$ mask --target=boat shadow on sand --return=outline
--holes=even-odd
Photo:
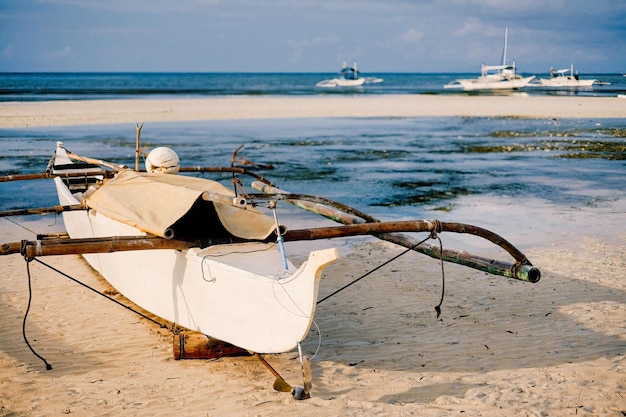
[[[313,366],[315,396],[330,397],[360,388],[350,376],[361,372],[367,380],[380,378],[380,384],[387,384],[391,373],[410,374],[411,386],[394,393],[391,387],[379,402],[428,402],[442,395],[463,396],[469,389],[488,384],[489,373],[530,368],[554,367],[622,355],[626,347],[626,341],[623,336],[623,319],[626,314],[625,291],[553,272],[544,268],[544,276],[539,283],[533,285],[466,270],[458,265],[445,265],[446,292],[440,317],[436,318],[435,306],[441,298],[441,271],[438,261],[408,254],[386,267],[385,272],[362,281],[342,294],[318,306],[316,321],[322,332],[321,347]],[[377,265],[369,257],[375,250],[365,247],[332,266],[322,283],[319,296],[323,297],[330,281],[337,287],[359,275],[358,268],[371,269]],[[307,349],[315,349],[317,340],[309,334]],[[335,277],[336,271],[349,271],[351,276]],[[394,247],[389,257],[398,251]]]

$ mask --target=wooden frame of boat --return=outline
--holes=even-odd
[[[133,171],[121,165],[72,154],[59,142],[46,174],[0,177],[0,182],[39,178],[54,178],[60,206],[0,212],[0,216],[53,213],[61,213],[69,236],[54,238],[43,236],[34,241],[7,243],[0,245],[0,255],[20,253],[27,259],[49,255],[81,254],[95,270],[122,294],[141,307],[162,319],[254,353],[276,377],[275,388],[282,391],[291,391],[297,399],[308,398],[310,390],[310,371],[306,357],[300,353],[306,388],[291,387],[259,354],[287,352],[299,346],[309,332],[316,309],[321,273],[338,255],[335,248],[312,251],[300,268],[293,265],[285,256],[283,242],[365,235],[371,235],[442,260],[453,262],[490,273],[535,283],[542,275],[518,249],[497,234],[472,225],[423,220],[382,222],[353,208],[321,197],[289,193],[276,187],[262,177],[239,167],[181,169],[185,171],[231,172],[235,175],[246,174],[254,177],[253,188],[263,192],[258,194],[240,194],[210,180],[181,175],[157,174]],[[443,232],[466,233],[481,237],[499,246],[513,257],[514,262],[498,261],[417,241],[401,232],[427,232],[432,237]],[[285,201],[338,222],[341,226],[290,230],[279,224],[275,212],[276,202]],[[260,202],[268,202],[274,218],[254,208]],[[177,205],[165,204],[170,200],[176,201]]]

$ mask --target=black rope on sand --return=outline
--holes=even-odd
[[[168,326],[159,322],[148,316],[128,306],[76,279],[36,258],[30,258],[24,257],[27,267],[29,295],[28,303],[23,322],[22,331],[24,340],[32,353],[44,362],[46,366],[46,370],[51,370],[52,366],[40,355],[33,349],[28,340],[26,334],[25,327],[31,304],[32,296],[31,275],[29,266],[31,261],[35,260],[41,264],[73,281],[115,303],[154,323],[163,328],[168,328]]]
[[[35,258],[33,259],[43,265],[56,272],[77,283],[103,297],[125,308],[146,319],[156,324],[162,328],[168,328],[168,326],[164,324],[160,323],[152,318],[136,310],[109,296],[82,282],[59,270],[50,265],[49,265],[38,259]]]
[[[32,298],[32,294],[31,277],[30,270],[29,266],[32,259],[26,259],[25,257],[26,262],[28,279],[28,285],[29,295],[27,307],[24,317],[22,327],[22,332],[23,338],[25,342],[33,354],[43,361],[46,366],[46,370],[51,370],[52,366],[47,362],[45,358],[38,354],[30,344],[27,338],[26,333],[26,324],[31,304]]]
[[[437,313],[436,319],[438,319],[441,313],[441,306],[443,302],[445,293],[445,276],[443,256],[443,247],[441,239],[437,236],[433,236],[433,238],[435,238],[439,241],[440,251],[440,257],[442,277],[442,283],[441,298],[439,303],[436,307],[435,305],[435,310]]]

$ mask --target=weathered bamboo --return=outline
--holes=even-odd
[[[495,233],[473,226],[450,223],[446,223],[448,231],[460,233],[470,233],[487,239],[500,246],[512,255],[517,262],[513,263],[494,260],[451,249],[444,249],[442,254],[437,246],[424,242],[418,245],[418,241],[400,233],[372,233],[372,235],[383,240],[396,244],[444,261],[455,263],[493,274],[530,282],[535,282],[539,281],[541,274],[539,269],[535,268],[519,250]],[[378,222],[378,220],[368,215],[361,213],[357,217],[332,208],[327,206],[321,210],[318,205],[305,201],[297,200],[297,195],[263,184],[253,182],[252,187],[265,193],[278,194],[293,198],[286,198],[287,201],[299,207],[344,224],[358,224],[364,222]]]
[[[323,227],[295,230],[288,230],[282,235],[285,241],[313,240],[374,234],[400,232],[420,232],[433,231],[437,229],[437,222],[422,220],[413,220],[411,221],[384,222],[353,224],[340,226]]]
[[[112,178],[116,172],[107,170],[101,170],[103,171],[89,172],[58,173],[47,172],[43,173],[29,174],[19,174],[3,176],[0,176],[0,182],[5,182],[25,180],[50,179],[57,177],[68,178],[102,176],[106,178]]]
[[[147,236],[122,236],[119,237],[85,238],[77,239],[63,238],[55,239],[43,239],[32,241],[25,241],[1,244],[0,249],[0,255],[6,255],[20,253],[28,258],[44,256],[96,253],[105,253],[121,251],[165,249],[184,250],[198,245],[191,242]]]
[[[492,274],[529,282],[534,283],[539,282],[541,275],[540,270],[529,263],[522,264],[518,262],[514,263],[503,261],[495,260],[471,254],[465,251],[443,248],[443,254],[440,250],[439,246],[426,242],[422,242],[419,246],[415,247],[416,243],[415,239],[400,233],[391,233],[375,235],[381,239],[404,247],[413,249],[428,256],[438,259],[442,259],[448,262],[455,263]]]
[[[128,169],[129,168],[125,165],[114,163],[98,159],[78,155],[66,149],[67,154],[70,158],[91,164],[97,165],[104,166],[117,171],[120,171],[124,169]]]
[[[5,182],[25,180],[46,179],[54,178],[56,176],[50,173],[38,173],[36,174],[18,174],[12,175],[0,176],[0,182]]]
[[[0,211],[0,217],[18,216],[27,215],[40,214],[40,215],[52,213],[58,214],[67,211],[87,210],[84,206],[80,205],[59,205],[55,206],[42,208],[30,209],[20,209],[4,211]]]
[[[340,223],[348,224],[378,221],[366,214],[354,208],[338,202],[321,197],[289,193],[267,183],[261,183],[254,181],[251,187],[269,195],[278,196],[296,206],[303,209],[323,216]],[[251,197],[261,197],[261,195],[251,195]]]
[[[55,173],[51,172],[27,174],[17,174],[0,176],[0,182],[5,182],[25,180],[50,179],[57,177],[68,178],[91,176],[102,176],[106,178],[112,178],[119,170],[123,165],[115,167],[106,161],[90,159],[91,163],[96,163],[100,162],[105,163],[107,167],[112,168],[112,170],[91,171],[87,172]],[[271,182],[265,178],[243,168],[235,167],[225,167],[194,166],[190,167],[180,167],[179,172],[200,172],[213,172],[217,173],[221,172],[241,174],[250,176],[265,184],[271,185]]]

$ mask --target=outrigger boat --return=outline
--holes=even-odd
[[[351,207],[321,197],[287,193],[264,178],[238,166],[211,168],[180,168],[178,156],[170,148],[156,148],[146,157],[146,171],[140,171],[137,156],[134,170],[125,166],[74,154],[58,142],[45,174],[1,177],[0,182],[23,179],[54,178],[60,206],[0,212],[0,216],[49,213],[62,213],[68,237],[39,236],[36,240],[1,244],[0,255],[21,253],[27,261],[49,255],[79,254],[118,291],[137,305],[177,327],[187,328],[254,353],[276,377],[275,389],[292,392],[296,399],[309,398],[311,374],[307,359],[300,350],[300,344],[309,334],[316,308],[321,274],[339,256],[335,248],[311,251],[306,261],[297,268],[285,255],[284,242],[364,235],[371,235],[442,260],[453,262],[491,273],[530,282],[538,282],[541,274],[519,250],[497,234],[472,225],[425,220],[382,222]],[[513,262],[498,261],[442,247],[425,241],[443,232],[468,233],[484,238],[501,247],[513,257]],[[277,222],[276,205],[284,201],[336,221],[340,226],[292,230]],[[260,354],[288,352],[298,347],[304,378],[304,388],[292,388],[265,360]],[[233,190],[213,180],[177,174],[189,171],[229,172],[233,174]],[[246,193],[239,179],[242,174],[254,177],[252,187],[261,193]],[[426,232],[426,239],[419,241],[400,232]],[[138,127],[137,154],[140,155]]]
[[[543,78],[539,79],[539,85],[546,87],[572,88],[585,87],[592,87],[592,85],[598,81],[595,79],[580,79],[577,71],[574,72],[573,64],[569,67],[571,68],[555,70],[550,67],[550,78],[548,79]]]
[[[515,61],[507,65],[508,28],[506,28],[503,52],[502,57],[502,64],[498,65],[482,65],[480,77],[466,79],[457,79],[445,85],[444,88],[449,89],[461,89],[465,91],[496,90],[512,90],[526,87],[535,77],[534,75],[526,77],[517,74]]]
[[[355,62],[351,67],[344,61],[340,72],[340,76],[322,81],[316,83],[316,87],[327,88],[349,88],[360,87],[370,82],[370,84],[383,82],[383,79],[376,77],[363,77],[359,75],[359,71],[357,69],[357,65]]]

